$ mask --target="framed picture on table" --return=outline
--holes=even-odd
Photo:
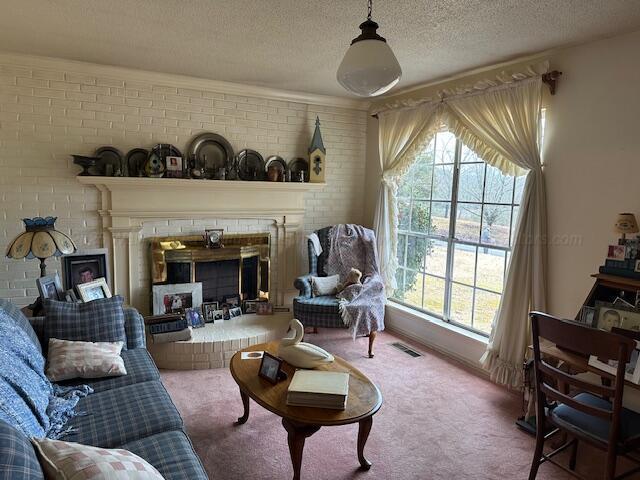
[[[87,302],[98,299],[107,298],[111,298],[112,294],[104,278],[100,278],[90,282],[80,284],[76,286],[80,297],[83,302]]]
[[[45,300],[45,298],[62,301],[65,301],[65,293],[62,287],[59,275],[57,274],[38,278],[36,281],[37,287],[41,298]]]
[[[61,259],[62,278],[65,291],[74,288],[78,285],[90,282],[102,277],[108,282],[109,274],[108,265],[109,267],[108,250],[105,248],[97,249],[87,250],[68,255],[64,255]]]

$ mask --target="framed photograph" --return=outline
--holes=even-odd
[[[634,271],[636,272],[640,272],[640,260],[636,260],[635,263]],[[638,292],[640,292],[640,290],[639,290],[636,295],[638,295]],[[637,302],[636,303],[637,305]]]
[[[68,289],[65,293],[65,300],[66,302],[75,303],[79,303],[80,301],[76,294],[74,289]]]
[[[625,379],[636,384],[640,384],[640,342],[636,341],[636,348],[632,353],[629,361],[626,366],[625,373]],[[605,362],[592,355],[589,359],[588,363],[589,365],[600,369],[614,375],[616,374],[617,366],[617,362],[612,360]]]
[[[213,322],[217,322],[225,320],[224,319],[224,311],[221,309],[217,310],[216,309],[213,313]],[[227,312],[228,314],[228,309]]]
[[[278,382],[280,375],[281,366],[283,362],[280,358],[276,357],[265,351],[263,355],[259,370],[259,377],[263,378],[274,384]]]
[[[587,306],[583,306],[580,312],[579,319],[579,323],[589,327],[597,327],[594,325],[596,312],[596,308]]]
[[[259,315],[273,315],[273,304],[269,302],[259,302],[257,306],[256,314]]]
[[[61,267],[64,289],[67,290],[74,288],[79,284],[90,282],[99,278],[109,279],[109,270],[108,251],[105,247],[101,249],[86,250],[61,257]]]
[[[596,302],[596,327],[610,332],[613,327],[640,331],[640,310],[633,308],[626,308],[603,302]]]
[[[188,322],[189,326],[196,328],[200,328],[205,326],[205,320],[199,308],[187,308],[185,311],[185,316]]]
[[[240,295],[236,294],[231,294],[233,295],[224,295],[223,298],[223,303],[226,304],[231,307],[239,307],[241,303],[241,300]]]
[[[105,298],[111,298],[112,295],[105,278],[100,278],[93,281],[77,285],[76,288],[80,297],[83,302],[89,302],[93,300]]]
[[[225,320],[229,320],[231,319],[230,312],[230,308],[228,305],[224,304],[223,305],[221,310],[222,314],[222,319]]]
[[[182,178],[183,174],[183,158],[174,156],[166,156],[166,178]]]
[[[224,229],[205,229],[205,239],[207,248],[221,248],[223,245],[222,240],[223,242],[223,235]]]
[[[59,275],[57,274],[38,278],[36,282],[40,297],[43,299],[47,298],[61,301],[65,301],[65,293],[62,287]]]
[[[239,307],[232,307],[230,308],[229,309],[229,315],[230,319],[233,318],[237,317],[242,316],[242,309]]]
[[[631,260],[635,264],[639,256],[640,252],[640,239],[636,238],[631,239],[627,239],[625,244],[626,248],[626,259]]]
[[[257,309],[257,304],[261,302],[258,300],[247,300],[243,302],[243,309],[245,314],[251,314],[256,313]]]
[[[214,316],[215,312],[219,310],[219,302],[203,302],[202,305],[202,312],[205,322],[209,323],[210,322],[214,322],[215,320]]]
[[[611,260],[615,260],[624,261],[626,257],[626,245],[609,245],[608,250],[607,259]]]
[[[198,282],[193,283],[154,285],[152,286],[153,294],[153,314],[156,315],[174,313],[184,313],[187,308],[200,308],[202,304],[202,283]]]

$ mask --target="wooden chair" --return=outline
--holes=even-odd
[[[622,407],[625,367],[635,347],[635,340],[624,336],[587,327],[533,311],[530,315],[532,323],[537,408],[537,428],[535,452],[528,480],[535,480],[540,463],[548,461],[578,478],[583,478],[574,471],[576,462],[578,442],[583,441],[607,452],[604,480],[614,480],[625,478],[640,470],[639,466],[619,476],[615,477],[617,456],[622,455],[636,462],[640,461],[628,455],[640,447],[640,414]],[[543,360],[540,351],[540,338],[546,339],[563,348],[584,356],[595,355],[603,361],[614,360],[618,363],[615,378],[605,380],[602,385],[592,384],[562,371]],[[565,433],[568,441],[548,454],[543,453],[544,441],[559,432]],[[570,447],[572,448],[568,468],[551,458]]]

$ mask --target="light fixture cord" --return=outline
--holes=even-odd
[[[370,20],[371,20],[372,14],[372,0],[368,0],[368,12],[367,19]]]

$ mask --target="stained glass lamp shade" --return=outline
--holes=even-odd
[[[27,259],[38,258],[40,261],[41,278],[46,275],[45,259],[51,257],[74,253],[77,249],[76,245],[70,237],[55,229],[55,222],[58,217],[37,217],[32,219],[23,219],[25,226],[25,231],[17,236],[9,246],[6,253],[6,257],[16,259],[29,258]]]

